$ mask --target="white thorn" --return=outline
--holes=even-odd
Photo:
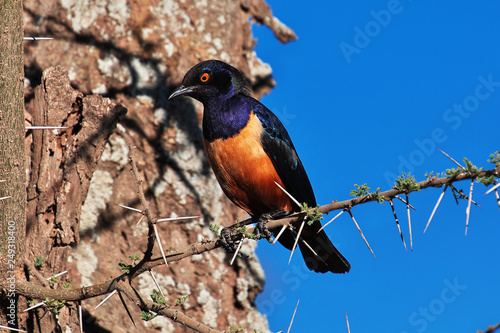
[[[32,310],[41,306],[45,304],[44,302],[39,302],[41,303],[38,303],[24,310],[23,312],[26,312]]]
[[[144,215],[142,215],[136,224],[137,227],[139,224],[140,224],[144,217]]]
[[[497,201],[497,203],[500,209],[500,197],[498,192],[495,188],[495,193]]]
[[[467,235],[469,221],[470,215],[470,211],[472,199],[473,189],[474,183],[474,179],[471,180],[471,181],[468,204],[466,211],[466,222],[465,235]]]
[[[286,229],[288,225],[283,225],[280,231],[276,236],[273,242],[272,243],[273,245],[277,243],[275,242],[277,242],[279,238],[285,230]]]
[[[291,321],[288,329],[287,332],[288,333],[290,332],[294,319],[296,313],[300,300],[301,299],[299,299],[296,305]]]
[[[8,199],[13,197],[11,196],[7,196],[5,197],[0,197],[0,200],[3,200]]]
[[[411,223],[410,210],[409,199],[408,194],[406,194],[406,198],[407,204],[406,202],[407,207],[407,211],[408,223],[409,228],[410,244],[411,252],[413,248],[412,237],[412,228]]]
[[[56,278],[67,273],[67,271],[62,271],[64,272],[59,273],[48,278],[45,280],[51,280],[52,278]]]
[[[54,126],[25,126],[26,131],[27,130],[29,129],[33,130],[54,129],[66,129],[70,127]]]
[[[286,194],[296,203],[298,207],[301,207],[301,204],[288,192],[279,184],[275,181],[275,184]]]
[[[34,41],[39,40],[51,40],[54,38],[50,37],[25,37],[22,39],[26,40],[30,40]]]
[[[119,204],[118,205],[119,207],[134,211],[134,212],[143,213],[143,211],[135,208]]]
[[[103,304],[111,297],[118,292],[116,291],[118,290],[113,290],[113,292],[112,292],[101,301],[94,309],[95,310],[101,306]]]
[[[244,239],[245,238],[242,238],[239,243],[237,248],[234,254],[230,263],[230,265],[234,265],[233,264],[242,246]]]
[[[293,246],[291,254],[289,260],[288,265],[290,264],[291,260],[297,245],[298,240],[300,239],[300,235],[302,231],[305,224],[305,218],[302,222],[297,235]]]
[[[351,211],[349,209],[348,212],[350,215],[357,229],[361,235],[365,243],[374,257],[375,259],[376,257],[374,253],[366,239],[363,233],[355,219]]]
[[[158,230],[156,224],[153,224],[155,233],[156,235],[157,241],[160,248],[161,253],[167,267],[168,267],[168,263],[166,259],[166,258],[161,241],[160,239]]]
[[[423,233],[425,233],[439,205],[443,197],[448,186],[445,186],[444,190],[442,192],[439,197],[435,206],[427,223]]]
[[[325,227],[331,223],[336,219],[342,214],[346,211],[345,210],[341,210],[339,213],[328,222],[319,229],[317,233],[321,232]]]
[[[79,302],[78,305],[79,316],[79,320],[80,332],[83,333],[83,320],[82,309],[81,302]]]
[[[451,160],[463,170],[465,171],[466,170],[463,166],[462,167],[459,163],[446,153],[440,149],[439,148],[437,149],[441,152]]]
[[[158,290],[163,297],[165,297],[161,289],[157,280],[154,275],[152,270],[149,270],[149,272],[155,284],[158,289]]]
[[[13,331],[20,332],[28,332],[20,329],[14,328],[13,328],[1,325],[0,324],[0,328]]]
[[[500,182],[496,184],[486,192],[485,193],[484,195],[486,195],[495,190],[500,186]]]

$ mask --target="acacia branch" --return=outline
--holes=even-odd
[[[199,332],[217,332],[176,310],[167,306],[145,300],[131,287],[130,281],[146,271],[165,263],[162,257],[150,259],[145,258],[128,273],[123,274],[103,283],[77,289],[65,290],[54,290],[23,281],[18,281],[17,288],[18,293],[24,296],[37,299],[51,299],[71,301],[78,301],[110,293],[115,290],[121,291],[143,311],[152,311],[158,314],[169,318]],[[399,190],[395,188],[378,194],[386,201],[390,201],[398,195],[405,194],[431,187],[439,187],[460,181],[492,176],[499,177],[500,172],[500,168],[483,171],[475,174],[464,172],[450,177],[434,178],[417,183],[420,188],[413,190]],[[216,249],[222,245],[220,239],[213,239],[195,243],[177,251],[171,251],[166,256],[166,262],[172,263],[189,257]],[[377,197],[369,195],[320,206],[318,212],[322,214],[327,214],[332,211],[345,209],[349,210],[354,206],[376,201]],[[303,219],[308,212],[299,212],[284,218],[269,221],[268,225],[269,229],[275,229],[290,226],[293,222]],[[233,241],[237,241],[246,235],[237,234],[232,235]],[[154,233],[149,233],[148,243],[154,242]],[[252,234],[255,228],[247,228],[247,233]],[[148,219],[155,221],[151,214]],[[140,186],[140,182],[137,177],[136,181]]]

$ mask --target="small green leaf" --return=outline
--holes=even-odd
[[[160,304],[166,304],[166,301],[164,297],[160,292],[155,289],[154,289],[152,294],[150,295],[153,302]]]
[[[491,163],[493,163],[497,168],[500,164],[500,152],[498,151],[496,151],[496,152],[490,155],[490,159],[488,159],[488,162]]]
[[[123,262],[121,262],[118,264],[121,270],[122,271],[128,273],[126,274],[130,273],[131,268],[133,268],[133,266],[131,265],[129,265]]]
[[[350,196],[356,197],[360,197],[368,194],[369,188],[366,183],[362,185],[359,185],[355,184],[356,190],[352,190],[350,193]]]
[[[420,191],[420,187],[411,173],[408,174],[408,176],[404,173],[396,179],[394,187],[399,191],[408,193],[414,191]]]
[[[50,311],[56,315],[60,314],[59,309],[60,309],[65,306],[66,302],[65,300],[60,301],[52,299],[50,301],[47,297],[46,300],[44,302],[47,306],[49,310]]]
[[[188,295],[184,295],[186,296],[181,296],[176,299],[175,306],[176,306],[180,305],[184,303],[188,297]]]
[[[217,235],[219,235],[220,227],[218,225],[210,223],[209,227],[210,231],[214,232]]]
[[[149,321],[153,319],[158,315],[150,311],[146,312],[147,311],[142,311],[141,314],[141,319],[145,321]]]
[[[41,255],[37,256],[34,260],[34,264],[36,268],[40,268],[43,264],[43,259]]]

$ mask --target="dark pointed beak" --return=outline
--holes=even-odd
[[[194,88],[195,87],[185,87],[182,85],[181,85],[170,95],[169,100],[175,97],[193,92]]]

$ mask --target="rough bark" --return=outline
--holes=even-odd
[[[23,34],[22,23],[22,2],[18,0],[7,0],[2,2],[0,13],[0,199],[0,223],[0,280],[3,284],[8,280],[8,288],[0,292],[0,324],[17,324],[16,307],[18,303],[15,288],[15,282],[21,278],[21,270],[23,259],[25,224],[25,205],[26,201],[25,182],[24,125],[23,92],[24,75],[22,65],[22,38]]]
[[[26,35],[56,37],[51,41],[25,43],[25,65],[29,84],[26,89],[26,104],[34,125],[63,125],[71,128],[57,131],[33,132],[31,149],[32,167],[29,191],[29,227],[30,261],[40,255],[48,261],[41,271],[45,277],[68,268],[69,272],[54,286],[58,289],[63,281],[69,281],[75,287],[99,283],[119,274],[118,262],[132,263],[127,257],[146,250],[147,227],[143,222],[136,226],[140,216],[120,208],[117,203],[140,208],[133,179],[127,162],[128,144],[137,147],[136,155],[152,211],[158,217],[198,215],[194,221],[159,224],[160,233],[165,248],[179,249],[201,240],[213,237],[208,224],[228,225],[245,216],[225,198],[212,174],[203,152],[200,124],[202,115],[201,105],[189,100],[168,101],[167,97],[190,67],[201,60],[216,58],[226,61],[241,69],[251,82],[257,97],[268,91],[274,84],[269,66],[262,63],[254,53],[249,17],[272,28],[281,41],[295,39],[293,32],[273,17],[269,8],[263,1],[165,1],[145,0],[83,1],[27,0],[25,4]],[[187,315],[211,327],[223,330],[235,324],[248,331],[268,332],[266,318],[256,311],[254,300],[263,287],[264,275],[255,255],[229,266],[230,256],[217,249],[165,267],[155,268],[155,275],[167,296],[167,303],[172,305],[179,296],[189,296],[180,309]],[[128,113],[111,135],[93,175],[75,168],[69,172],[67,140],[73,140],[85,105],[83,96],[98,92],[127,107]],[[161,316],[147,323],[140,320],[140,312],[135,306],[129,306],[138,328],[133,328],[118,297],[114,296],[97,310],[93,310],[102,298],[83,301],[84,327],[90,331],[136,331],[188,332],[192,331]],[[69,70],[70,83],[78,92],[58,80],[50,81],[46,73],[40,81],[42,69],[61,64]],[[76,306],[70,302],[59,314],[61,329],[76,329]],[[142,273],[132,284],[145,298],[155,289],[151,276]],[[52,316],[43,316],[45,309],[39,309],[27,322],[35,331],[40,323],[57,328]],[[54,97],[55,106],[48,108],[38,101],[50,99]],[[60,185],[65,179],[72,179],[69,193]],[[87,196],[82,198],[86,190],[82,179],[91,179]],[[247,242],[245,253],[252,254],[254,242]],[[98,150],[86,155],[94,159],[100,155]],[[55,114],[47,118],[48,109]],[[80,144],[92,139],[87,136]]]

